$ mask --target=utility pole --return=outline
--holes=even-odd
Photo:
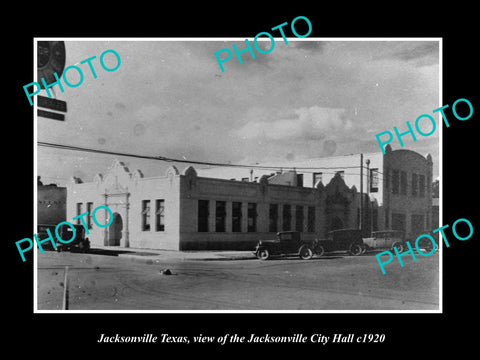
[[[69,266],[65,266],[64,279],[64,288],[62,305],[62,309],[64,310],[68,310],[69,308],[69,291],[68,276],[68,272]]]
[[[367,173],[367,185],[366,183],[367,191],[367,203],[366,201],[367,207],[366,212],[368,216],[370,219],[368,227],[369,231],[369,236],[371,236],[372,228],[373,230],[372,221],[372,212],[371,207],[372,209],[370,198],[371,178],[371,174],[369,170],[370,159],[366,159],[366,163],[367,167],[366,169]]]
[[[359,231],[360,229],[363,236],[363,233],[363,186],[363,153],[361,153],[360,156],[360,207],[359,226]]]

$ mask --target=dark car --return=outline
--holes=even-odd
[[[405,235],[403,231],[395,230],[384,230],[382,231],[378,231],[372,232],[372,236],[368,238],[364,238],[363,240],[367,250],[382,249],[392,249],[396,247],[399,253],[403,252],[406,248],[405,239]]]
[[[84,252],[90,249],[90,243],[89,239],[85,237],[85,231],[83,225],[74,225],[72,224],[75,229],[75,237],[72,241],[65,244],[57,240],[56,244],[57,248],[57,251],[79,251]],[[72,238],[73,233],[72,229],[69,225],[63,224],[65,225],[61,225],[58,232],[60,237],[66,241]]]
[[[52,237],[55,241],[55,225],[49,224],[38,224],[37,228],[37,232],[36,234],[39,241],[43,240],[49,237],[49,233],[47,232],[47,228],[52,236]],[[42,251],[43,250],[55,250],[53,246],[51,241],[46,241],[41,244]]]
[[[302,259],[307,260],[312,258],[313,254],[313,242],[302,241],[300,232],[294,231],[285,231],[276,233],[276,239],[266,240],[260,240],[255,248],[254,254],[261,260],[268,260],[271,256],[288,255],[297,255]]]
[[[47,224],[39,224],[37,228],[37,236],[40,241],[49,237],[47,230],[48,228],[52,236],[55,241],[56,251],[73,251],[77,250],[82,251],[87,251],[90,247],[90,243],[89,239],[85,237],[85,233],[83,225],[73,225],[75,229],[75,237],[72,241],[65,244],[57,240],[56,233],[55,234],[56,227],[55,225]],[[60,238],[66,241],[72,238],[72,228],[66,224],[62,224],[58,229],[58,234]],[[50,240],[46,242],[42,243],[42,250],[55,250]]]
[[[338,230],[330,231],[328,234],[326,239],[321,239],[316,241],[314,249],[315,253],[320,256],[324,255],[326,252],[339,251],[348,251],[352,255],[356,256],[360,255],[364,252],[365,246],[363,242],[361,230],[355,229],[340,229]]]

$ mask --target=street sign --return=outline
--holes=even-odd
[[[51,98],[39,95],[37,97],[38,105],[39,107],[46,108],[54,110],[63,112],[67,112],[67,103],[64,101]]]
[[[37,115],[43,117],[61,121],[64,121],[65,119],[65,118],[64,114],[56,113],[44,110],[38,109],[37,110]]]

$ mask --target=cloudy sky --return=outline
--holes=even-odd
[[[64,94],[55,88],[57,98],[67,101],[68,109],[65,123],[38,117],[37,141],[104,150],[191,160],[249,164],[296,160],[353,153],[381,151],[374,134],[397,127],[406,130],[406,120],[413,124],[419,115],[428,114],[441,105],[439,98],[439,47],[437,41],[341,41],[337,39],[290,39],[287,46],[280,37],[269,54],[256,53],[253,60],[248,53],[242,53],[243,65],[234,56],[223,64],[225,71],[221,72],[214,55],[216,51],[236,44],[239,49],[245,48],[244,37],[227,40],[187,41],[170,40],[154,41],[66,41],[66,66],[76,64],[84,70],[84,82],[76,88],[65,87]],[[65,184],[73,175],[90,182],[96,173],[104,173],[114,160],[112,156],[37,147],[37,170],[44,183]],[[434,177],[438,175],[439,135],[438,130],[430,137],[418,137],[417,143],[404,136],[405,147],[423,154],[431,153],[434,160]],[[132,170],[141,169],[145,176],[163,175],[167,165],[162,162],[119,157]],[[108,49],[114,49],[121,57],[121,66],[114,72],[105,72],[98,62],[99,54]],[[93,61],[98,77],[94,80],[86,64],[80,65],[80,61],[95,55],[97,59]],[[268,39],[259,43],[264,50],[271,47]],[[75,83],[75,72],[68,73],[68,81]],[[425,133],[431,129],[427,123],[421,127]],[[106,55],[106,62],[111,61],[115,66],[114,58]],[[393,141],[393,149],[399,149],[398,141]]]

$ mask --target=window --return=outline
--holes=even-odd
[[[232,205],[232,232],[241,232],[242,222],[242,203],[240,202],[233,202]]]
[[[425,176],[423,175],[419,175],[419,196],[421,197],[425,197]]]
[[[291,206],[287,204],[286,204],[284,205],[283,206],[283,224],[282,229],[283,231],[287,231],[291,230]]]
[[[407,195],[407,175],[405,171],[401,171],[400,176],[400,185],[401,195]]]
[[[86,209],[88,213],[87,220],[87,229],[92,229],[92,219],[93,203],[91,202],[87,202],[87,207]]]
[[[314,186],[320,181],[322,181],[322,172],[316,172],[318,173],[313,173],[313,182],[312,186]]]
[[[303,174],[298,174],[296,175],[297,185],[299,187],[303,187]]]
[[[82,214],[83,212],[83,204],[81,203],[77,203],[76,206],[76,212],[77,216]],[[82,224],[81,223],[81,219],[79,218],[81,217],[77,218],[76,223],[78,225]]]
[[[406,230],[406,215],[401,213],[392,213],[392,229],[395,230],[400,230],[405,232]]]
[[[377,168],[374,168],[370,169],[370,192],[378,192],[378,170]]]
[[[342,179],[344,179],[344,177],[345,171],[336,171],[336,174],[339,174]]]
[[[269,211],[269,231],[272,232],[277,232],[278,230],[278,204],[270,204]]]
[[[315,208],[314,206],[310,206],[308,207],[307,218],[307,232],[315,232]]]
[[[215,216],[215,231],[218,232],[225,232],[226,216],[226,202],[224,201],[216,201],[216,206],[215,211],[216,209]]]
[[[198,232],[208,232],[209,230],[209,200],[199,200],[198,203]]]
[[[247,225],[247,231],[250,232],[256,232],[257,218],[256,203],[248,203],[247,216],[248,214]]]
[[[249,178],[247,177],[245,177],[240,179],[242,180],[240,181],[247,182],[249,181]]]
[[[399,174],[400,174],[398,170],[393,170],[392,179],[392,193],[395,194],[399,194],[399,182],[400,178]]]
[[[415,197],[417,196],[418,190],[418,175],[416,173],[412,173],[412,196]]]
[[[150,200],[143,200],[142,203],[142,231],[149,231],[150,229]]]
[[[165,200],[161,199],[157,199],[156,202],[156,208],[155,212],[156,218],[156,231],[165,231],[164,213],[165,209]]]
[[[296,218],[295,229],[296,231],[303,232],[303,231],[304,211],[303,206],[296,206],[295,217]]]

